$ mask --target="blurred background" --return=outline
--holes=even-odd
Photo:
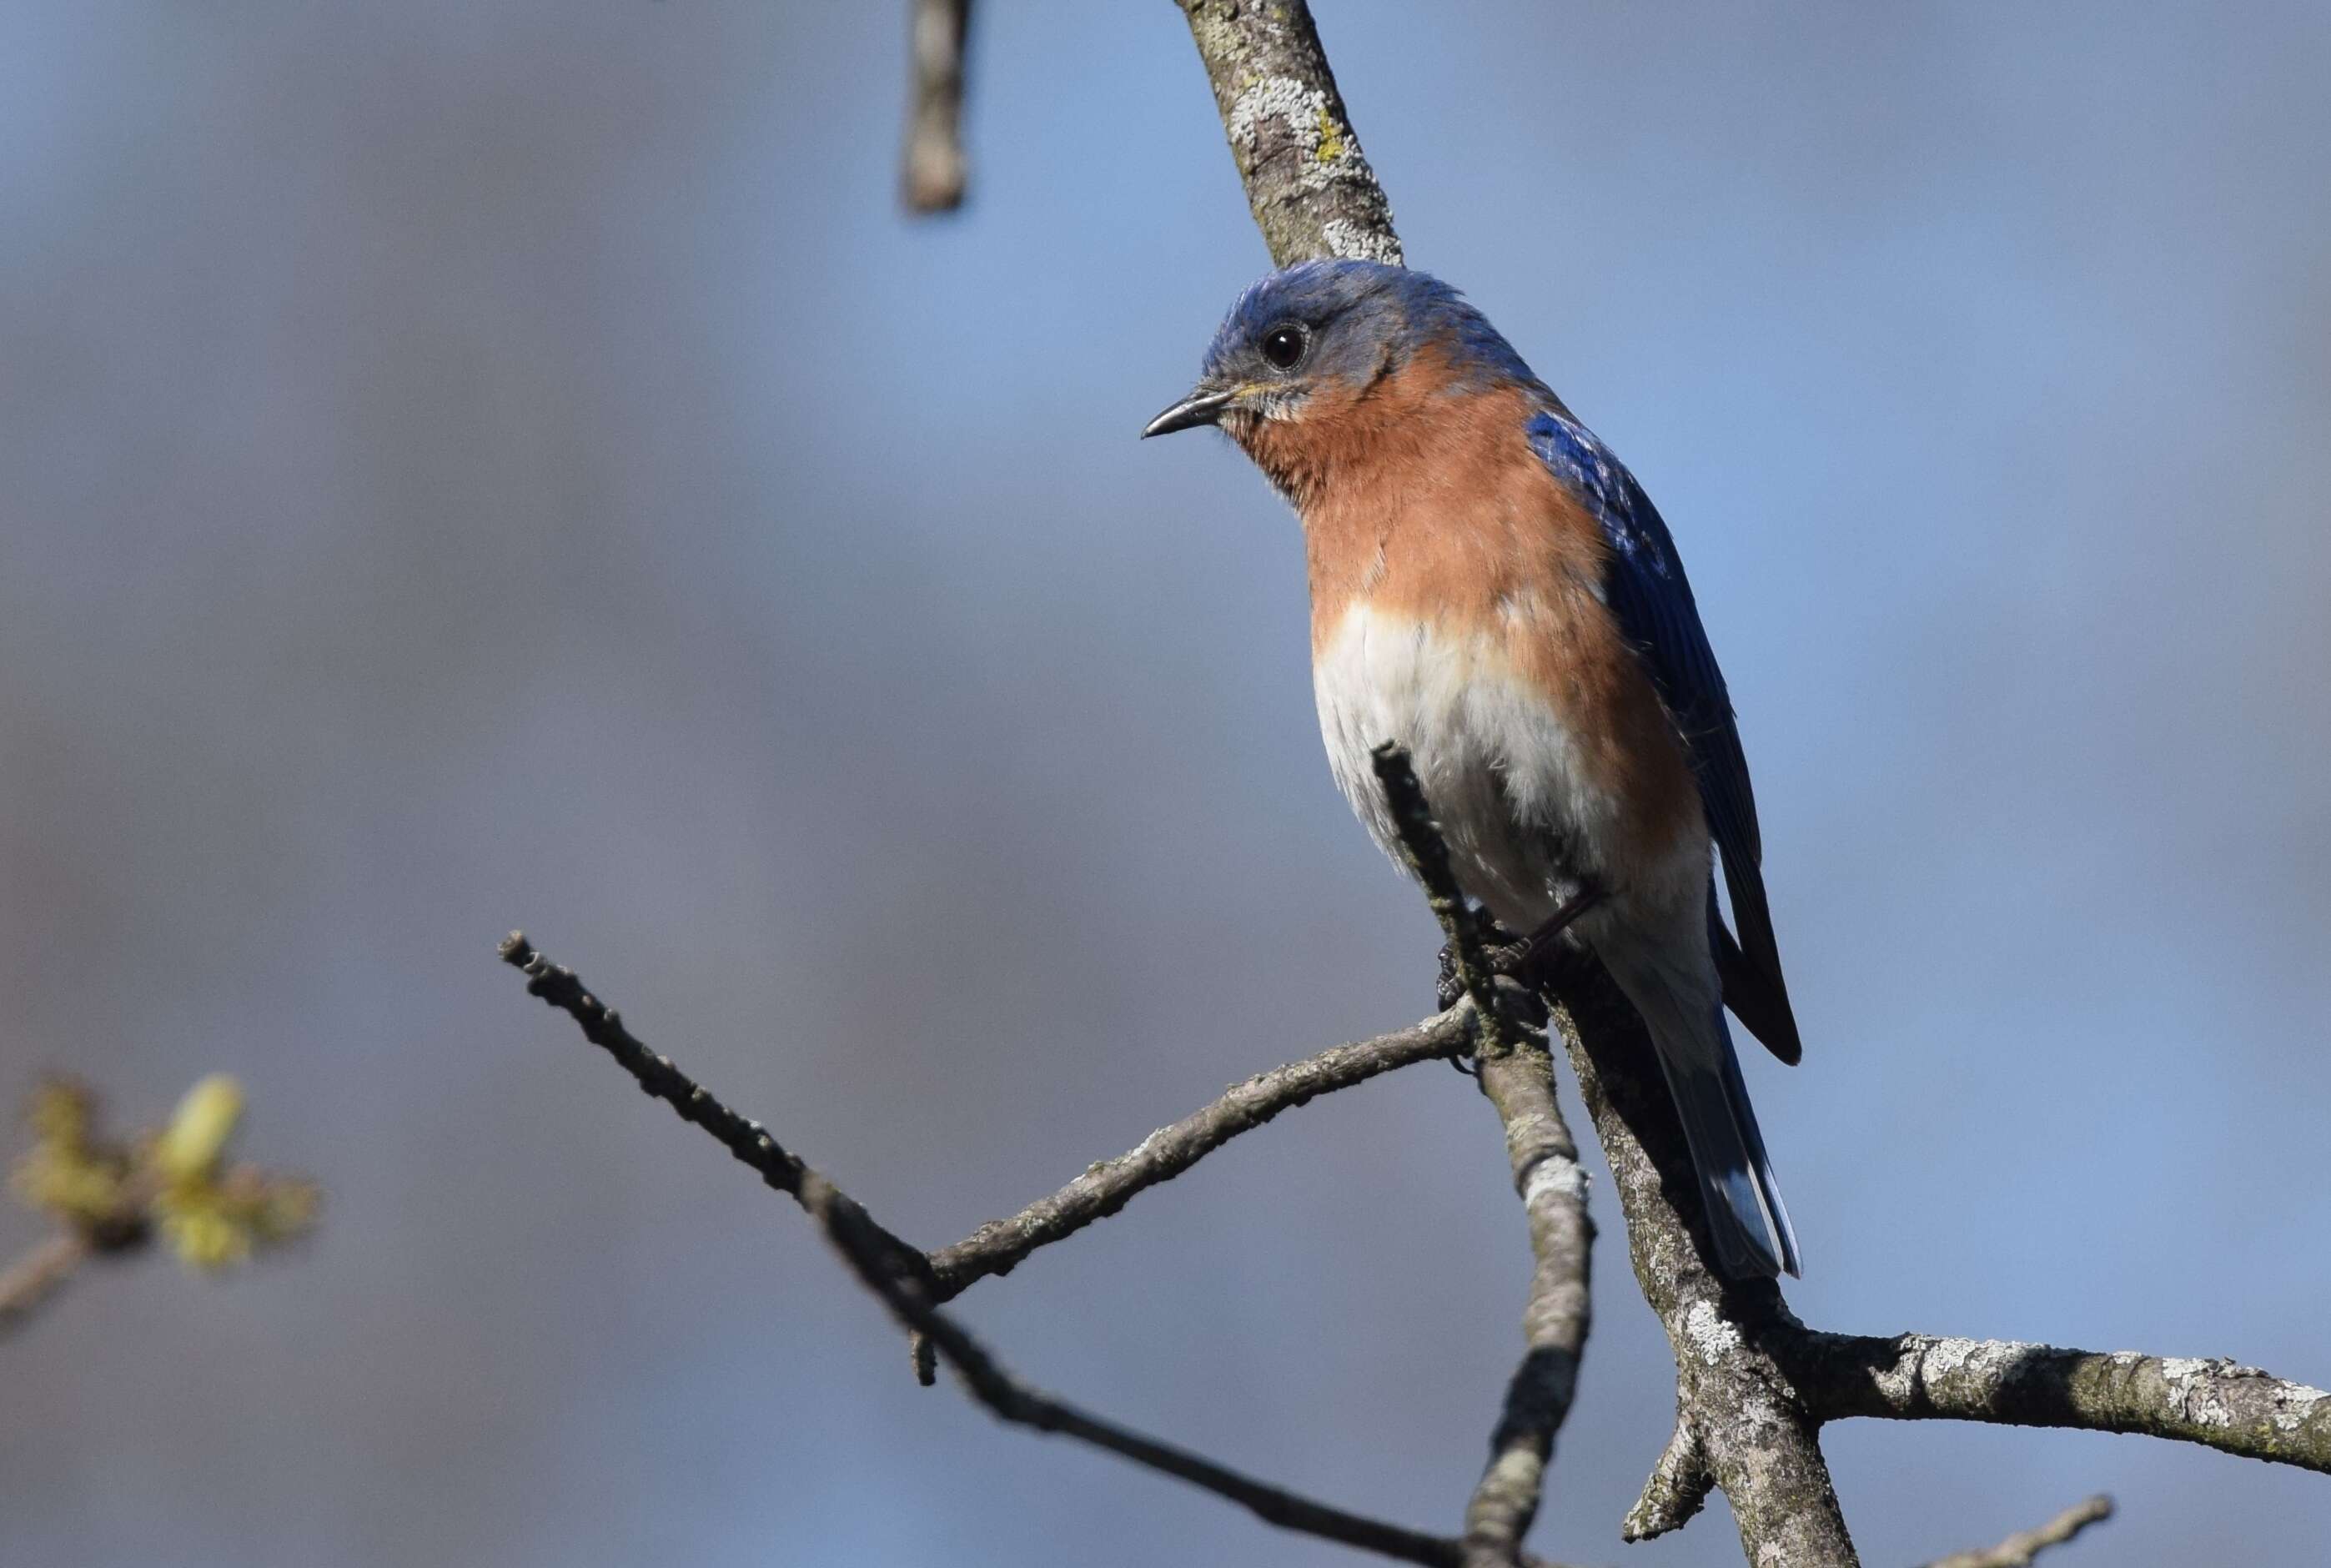
[[[330,1198],[312,1245],[213,1284],[159,1261],[89,1272],[0,1352],[0,1561],[61,1565],[1339,1563],[1359,1560],[912,1383],[902,1344],[794,1212],[632,1087],[493,959],[513,925],[915,1240],[952,1241],[1261,1068],[1429,1012],[1435,930],[1335,796],[1315,734],[1297,526],[1225,442],[1133,439],[1186,381],[1233,291],[1266,267],[1185,29],[1171,5],[983,4],[973,40],[971,206],[918,225],[895,209],[906,7],[575,0],[157,4],[15,0],[0,28],[0,1101],[68,1067],[148,1121],[206,1069],[249,1085],[249,1153],[319,1176]],[[1791,1302],[1810,1322],[2236,1356],[2303,1381],[2329,1381],[2330,918],[2331,12],[2319,5],[1441,5],[1322,2],[1325,40],[1414,263],[1457,280],[1640,474],[1677,531],[1743,717],[1806,1063],[1747,1067],[1810,1259]],[[1316,1103],[962,1303],[963,1317],[1031,1380],[1224,1460],[1416,1525],[1453,1529],[1514,1359],[1529,1258],[1489,1107],[1437,1067]],[[2124,1512],[2067,1563],[2320,1563],[2331,1526],[2324,1478],[2131,1438],[1861,1422],[1826,1436],[1848,1512],[1873,1564],[1987,1543],[2105,1488]],[[1625,1549],[1615,1532],[1670,1423],[1672,1370],[1601,1182],[1598,1323],[1535,1544],[1580,1562],[1737,1563],[1722,1502],[1678,1538]],[[0,1253],[41,1234],[11,1210]]]

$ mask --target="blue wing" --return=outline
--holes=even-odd
[[[1536,453],[1599,523],[1610,550],[1603,596],[1638,655],[1687,745],[1712,837],[1720,854],[1738,938],[1736,946],[1717,915],[1711,883],[1709,924],[1727,1003],[1751,1031],[1785,1061],[1796,1062],[1802,1050],[1784,982],[1761,872],[1761,846],[1753,792],[1728,695],[1674,545],[1663,520],[1630,472],[1589,431],[1563,413],[1547,409],[1530,420],[1527,433]]]

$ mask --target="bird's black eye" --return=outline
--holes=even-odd
[[[1263,357],[1272,366],[1282,370],[1290,368],[1301,358],[1308,345],[1308,334],[1302,326],[1293,323],[1282,323],[1270,328],[1262,337],[1260,347]]]

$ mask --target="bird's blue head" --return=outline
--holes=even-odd
[[[1301,262],[1261,279],[1243,292],[1218,330],[1193,392],[1149,423],[1145,437],[1215,423],[1243,442],[1265,422],[1299,422],[1320,408],[1351,406],[1383,382],[1429,356],[1441,385],[1458,391],[1533,382],[1528,367],[1487,321],[1450,286],[1426,274],[1371,261],[1330,260]]]

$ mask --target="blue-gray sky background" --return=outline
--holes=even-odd
[[[411,0],[397,5],[14,0],[0,14],[0,1099],[66,1065],[147,1117],[210,1069],[249,1080],[251,1153],[320,1176],[331,1202],[312,1248],[215,1285],[156,1263],[90,1275],[5,1351],[0,1560],[60,1565],[1296,1563],[1354,1561],[1099,1456],[994,1426],[950,1389],[916,1389],[900,1345],[792,1211],[626,1084],[492,960],[515,924],[913,1239],[952,1240],[1260,1068],[1427,1010],[1433,927],[1335,796],[1315,736],[1297,527],[1223,442],[1132,439],[1186,380],[1230,297],[1265,266],[1185,31],[1170,5],[983,4],[975,43],[971,208],[918,226],[893,208],[904,5]],[[1677,531],[1743,717],[1807,1060],[1748,1069],[1810,1260],[1791,1301],[1811,1321],[2233,1356],[2328,1381],[2331,747],[2331,12],[2321,5],[1413,5],[1322,2],[1326,41],[1414,262],[1457,280],[1640,474]],[[1453,1525],[1514,1359],[1527,1254],[1489,1107],[1438,1068],[1315,1104],[962,1305],[1027,1376],[1176,1440],[1408,1523]],[[2136,1439],[1859,1423],[1825,1440],[1868,1559],[1895,1564],[1988,1541],[2107,1488],[2124,1515],[2071,1563],[2318,1563],[2331,1522],[2324,1479]],[[1600,1183],[1599,1321],[1536,1544],[1568,1559],[1663,1565],[1737,1562],[1722,1505],[1676,1539],[1625,1549],[1615,1530],[1669,1425],[1671,1371]]]

